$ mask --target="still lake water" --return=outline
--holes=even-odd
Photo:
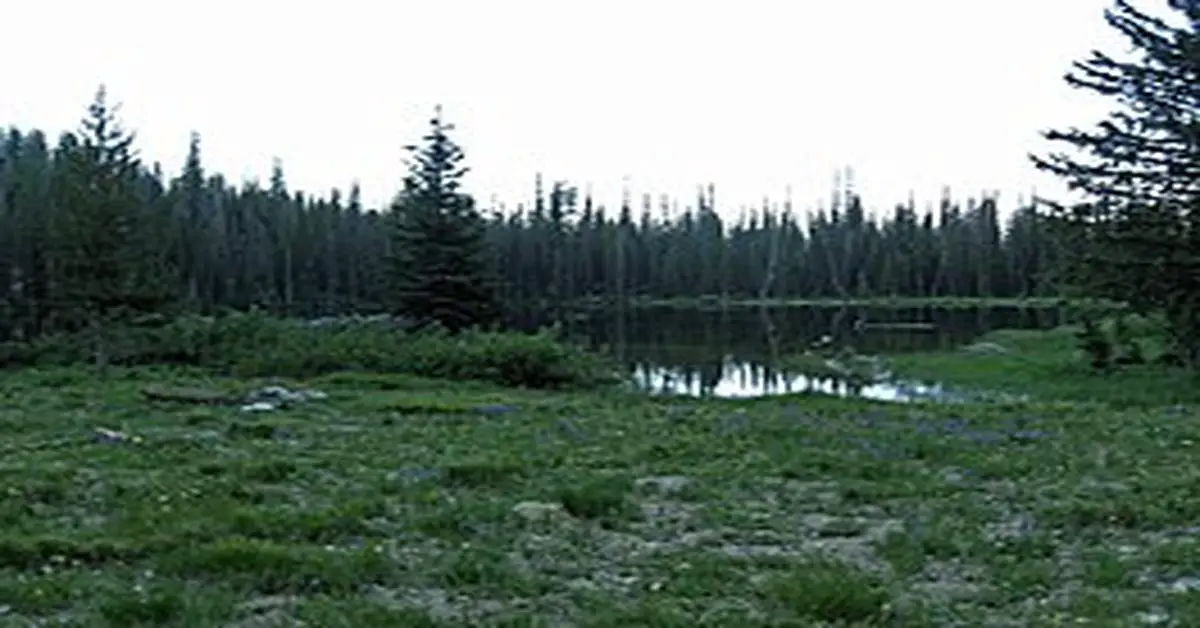
[[[1061,311],[1047,308],[924,308],[892,309],[783,306],[765,309],[746,307],[724,309],[648,308],[621,312],[594,310],[565,324],[570,338],[606,352],[624,365],[635,384],[654,393],[730,397],[747,397],[806,391],[900,401],[923,398],[949,399],[955,394],[938,386],[906,382],[888,382],[856,387],[842,381],[775,369],[778,357],[801,353],[820,337],[830,335],[838,346],[848,345],[860,354],[880,355],[953,349],[968,344],[989,331],[1002,328],[1047,329],[1066,321]],[[915,329],[888,329],[885,324],[922,323]],[[867,321],[867,327],[855,330],[855,320]]]

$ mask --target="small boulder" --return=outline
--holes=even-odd
[[[961,347],[962,352],[972,355],[1005,355],[1010,353],[1008,349],[994,342],[977,342]]]
[[[642,491],[648,491],[657,493],[663,496],[674,496],[683,492],[692,485],[692,479],[685,476],[675,475],[669,475],[667,476],[655,476],[640,478],[635,483],[635,488]]]
[[[516,504],[511,511],[530,523],[539,522],[550,521],[569,517],[562,505],[558,503],[550,502],[524,501]]]
[[[313,400],[322,400],[328,398],[327,394],[319,390],[303,389],[294,391],[281,386],[267,386],[252,392],[248,395],[242,408],[243,411],[252,412],[263,412],[270,411],[300,403]]]
[[[130,443],[137,444],[142,442],[142,438],[137,436],[132,436],[122,432],[105,428],[96,428],[93,433],[92,442],[107,444],[117,444]]]

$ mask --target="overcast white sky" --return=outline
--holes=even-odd
[[[712,181],[727,205],[781,196],[789,185],[800,209],[829,196],[834,169],[850,164],[869,205],[885,209],[914,191],[922,199],[935,197],[944,183],[963,195],[1000,189],[1010,206],[1018,192],[1051,190],[1054,182],[1034,172],[1025,155],[1043,145],[1037,133],[1045,127],[1093,123],[1107,107],[1069,89],[1060,78],[1071,62],[1095,48],[1124,48],[1101,18],[1110,0],[906,0],[711,0],[703,3],[678,0],[488,0],[291,2],[256,0],[202,2],[15,0],[5,7],[0,59],[5,59],[0,106],[0,123],[57,133],[76,124],[99,83],[106,83],[146,157],[175,174],[183,160],[190,130],[201,132],[206,165],[233,178],[266,177],[273,156],[281,157],[291,187],[318,192],[360,181],[368,204],[390,199],[403,175],[403,146],[420,136],[435,103],[442,102],[469,157],[472,191],[512,201],[527,197],[536,171],[586,185],[613,201],[627,175],[635,189],[692,198],[696,184]]]

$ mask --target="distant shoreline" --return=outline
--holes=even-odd
[[[842,299],[781,298],[753,299],[738,298],[724,299],[718,296],[667,299],[655,298],[633,298],[625,301],[625,307],[639,309],[662,308],[685,309],[732,309],[752,307],[812,307],[817,308],[858,307],[896,309],[923,308],[963,309],[996,308],[1053,309],[1076,307],[1119,308],[1120,304],[1105,301],[1074,299],[1059,297],[998,298],[950,297],[877,297]],[[583,299],[573,303],[576,307],[593,308],[608,308],[618,306],[613,299]]]

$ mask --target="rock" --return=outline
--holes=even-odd
[[[322,391],[309,389],[291,390],[281,386],[267,386],[252,392],[245,399],[246,403],[241,407],[242,411],[251,412],[267,412],[307,401],[327,399],[328,395]]]
[[[848,518],[832,516],[820,513],[811,513],[801,517],[801,525],[813,535],[819,538],[848,538],[862,536],[869,530],[868,522]]]
[[[291,403],[326,399],[327,395],[323,392],[315,390],[303,389],[293,391],[281,386],[267,386],[253,392],[248,396],[248,400],[253,401],[268,401],[291,402]]]
[[[1170,621],[1170,616],[1165,613],[1158,611],[1143,611],[1135,614],[1135,618],[1141,623],[1147,625],[1158,625],[1166,623]]]
[[[964,469],[952,467],[943,469],[940,474],[941,478],[943,482],[952,485],[962,485],[966,483],[972,472],[968,469]]]
[[[548,502],[524,501],[516,504],[511,511],[529,522],[538,522],[565,518],[569,517],[562,505],[558,503]]]
[[[1010,543],[1027,538],[1033,534],[1037,527],[1037,523],[1031,514],[1020,513],[1006,519],[985,524],[983,534],[988,541],[994,543]]]
[[[647,490],[655,492],[665,496],[670,496],[677,495],[681,493],[691,486],[692,480],[686,476],[674,475],[668,476],[654,476],[641,478],[635,481],[635,488],[642,490]]]
[[[239,605],[239,610],[252,613],[259,613],[292,606],[300,600],[294,596],[282,595],[272,595],[256,598]]]
[[[1173,593],[1188,593],[1200,591],[1200,577],[1194,576],[1185,576],[1175,580],[1167,585],[1167,589]]]
[[[300,599],[293,596],[283,595],[272,595],[256,598],[239,605],[238,609],[243,616],[241,619],[227,624],[227,628],[267,628],[300,627],[306,624],[293,617],[290,612]]]
[[[92,441],[98,443],[113,444],[132,443],[137,444],[142,442],[142,438],[137,436],[131,436],[122,432],[105,428],[96,428],[93,433]]]
[[[267,412],[298,403],[314,400],[323,400],[328,397],[326,393],[316,390],[305,389],[293,391],[281,386],[267,386],[243,396],[239,396],[208,390],[193,388],[181,388],[147,387],[141,391],[143,396],[150,401],[165,401],[205,405],[239,405],[244,412]]]
[[[973,355],[1005,355],[1010,353],[1008,349],[994,342],[977,342],[961,347],[962,352]]]

